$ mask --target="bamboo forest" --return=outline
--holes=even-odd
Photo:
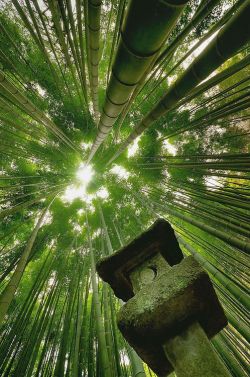
[[[250,217],[250,150],[250,0],[0,0],[0,202],[0,377],[166,377],[150,367],[123,336],[117,324],[117,314],[124,304],[97,272],[100,261],[111,256],[147,231],[157,219],[164,219],[171,225],[185,261],[192,257],[208,275],[228,322],[208,343],[227,372],[224,376],[245,377],[250,375],[249,287]],[[154,348],[157,341],[153,337],[146,340]],[[172,371],[169,376],[190,376]],[[209,300],[205,292],[202,300]]]

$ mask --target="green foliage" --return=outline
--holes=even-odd
[[[249,232],[249,63],[221,81],[189,99],[185,97],[169,112],[158,120],[142,134],[135,146],[131,146],[111,165],[106,164],[118,149],[118,145],[125,140],[176,79],[186,72],[187,60],[182,61],[193,45],[207,36],[210,31],[234,5],[231,0],[222,0],[188,33],[172,54],[157,61],[138,86],[138,91],[116,122],[112,131],[91,161],[93,172],[92,178],[79,178],[79,173],[84,167],[97,132],[97,126],[93,108],[93,82],[89,79],[94,66],[90,66],[88,23],[86,8],[87,1],[19,1],[35,36],[23,21],[13,2],[5,0],[1,3],[0,22],[0,66],[4,79],[0,84],[0,153],[1,157],[0,188],[1,219],[0,232],[0,292],[3,293],[12,278],[42,211],[49,205],[44,222],[37,234],[23,274],[1,329],[0,358],[0,376],[104,377],[103,362],[111,372],[107,377],[135,376],[135,365],[143,370],[141,360],[133,360],[130,350],[116,327],[115,314],[120,304],[111,291],[106,292],[102,282],[96,278],[93,262],[113,252],[134,239],[159,216],[168,219],[183,242],[183,250],[187,255],[192,249],[219,274],[211,276],[231,325],[218,337],[217,347],[222,358],[233,376],[247,376],[247,311],[242,297],[234,294],[238,289],[246,294],[249,286],[248,270]],[[101,6],[98,78],[98,97],[100,110],[104,104],[107,85],[118,46],[121,26],[126,13],[126,1],[104,1]],[[201,3],[195,0],[189,2],[162,48],[161,53],[188,27]],[[215,75],[249,57],[249,46],[247,45],[215,70]],[[154,374],[144,366],[146,377]],[[42,42],[34,25],[35,19],[42,38]],[[111,351],[102,355],[104,345]],[[228,353],[223,351],[219,344],[229,348]],[[69,5],[73,8],[73,25]],[[79,25],[79,8],[82,21]],[[100,334],[104,328],[104,339]],[[16,91],[10,92],[10,85]]]

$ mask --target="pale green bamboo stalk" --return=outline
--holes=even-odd
[[[160,49],[167,38],[182,12],[188,0],[183,0],[181,3],[173,0],[169,3],[159,1],[155,1],[131,0],[126,15],[120,36],[120,40],[114,63],[113,64],[111,76],[106,93],[106,97],[98,128],[98,133],[91,149],[88,159],[89,162],[112,129],[113,125],[125,106],[134,90],[147,70],[158,55]]]
[[[112,376],[111,365],[110,365],[105,335],[105,330],[101,310],[101,306],[99,298],[98,290],[98,286],[96,278],[95,260],[93,251],[91,239],[88,222],[87,218],[88,238],[89,248],[91,268],[91,278],[93,293],[93,301],[95,313],[96,321],[96,326],[98,342],[101,362],[103,376],[108,377]]]
[[[128,352],[131,363],[132,370],[133,374],[133,377],[146,377],[146,374],[144,370],[143,364],[141,360],[135,351],[129,345],[128,348]]]
[[[222,273],[207,260],[200,254],[194,250],[194,248],[190,245],[182,238],[178,236],[177,238],[180,243],[188,250],[201,265],[212,275],[213,279],[218,280],[222,287],[226,289],[243,305],[249,310],[250,310],[250,300],[249,295],[240,288],[238,286]]]
[[[247,361],[242,354],[240,349],[233,344],[230,340],[232,339],[228,337],[228,333],[230,333],[226,330],[222,332],[220,337],[222,340],[226,347],[229,351],[231,355],[231,359],[229,365],[233,365],[233,361],[231,364],[231,360],[234,360],[234,367],[235,371],[239,370],[239,374],[241,371],[242,375],[246,376],[248,375],[246,374],[250,372],[250,367],[247,362]]]
[[[248,27],[248,21],[250,14],[250,4],[249,0],[245,0],[243,4],[235,15],[231,18],[204,50],[177,80],[173,85],[171,85],[167,92],[148,114],[144,117],[140,123],[136,125],[134,129],[127,139],[122,143],[118,150],[108,162],[108,165],[114,161],[127,147],[131,143],[157,120],[175,107],[178,102],[191,93],[191,91],[211,73],[234,54],[248,42],[249,38]],[[238,31],[240,27],[241,32]]]
[[[154,91],[157,87],[159,85],[170,76],[173,71],[178,67],[179,67],[182,62],[191,54],[208,38],[222,26],[226,23],[228,19],[230,19],[233,14],[244,1],[245,0],[239,0],[236,5],[235,3],[226,14],[200,39],[187,53],[183,55],[179,61],[175,64],[173,68],[168,71],[154,87],[142,100],[136,107],[135,110],[139,108],[140,108],[142,102],[144,102]],[[159,65],[159,68],[164,63],[168,56],[171,60],[172,53],[174,50],[171,43],[166,49],[167,55],[162,61]],[[147,82],[140,90],[139,94],[144,88],[146,84],[147,86],[155,76],[156,70],[153,70]],[[174,39],[173,44],[175,44],[175,40]],[[198,13],[198,8],[197,11]]]
[[[77,19],[79,40],[80,50],[80,58],[82,70],[83,80],[85,84],[86,98],[88,98],[88,92],[87,81],[85,63],[86,60],[85,53],[84,39],[83,35],[82,16],[84,17],[81,7],[81,0],[76,0]]]
[[[59,139],[67,145],[73,150],[77,151],[77,149],[72,142],[46,115],[40,110],[23,94],[19,90],[19,89],[12,84],[3,72],[0,72],[0,86],[9,93],[12,98],[14,98],[16,103],[24,109],[27,113],[29,115],[37,121],[40,122],[55,135]]]
[[[108,250],[108,254],[111,255],[113,252],[113,250],[111,242],[108,231],[105,220],[101,205],[100,204],[98,201],[98,207],[100,216],[103,229],[104,229],[104,233]]]
[[[20,259],[14,272],[9,282],[2,293],[0,297],[0,327],[2,323],[10,305],[13,299],[26,266],[35,241],[39,230],[46,216],[48,210],[51,202],[42,212],[36,225],[28,241]]]
[[[58,57],[56,50],[49,32],[45,21],[37,0],[33,0],[33,3],[38,13],[43,26],[45,32],[49,42],[50,47],[53,53],[59,69],[62,76],[68,92],[69,95],[72,99],[72,94],[69,87],[60,63]]]
[[[80,283],[78,301],[77,321],[76,324],[76,332],[74,348],[74,353],[72,363],[72,369],[71,373],[72,377],[78,377],[79,368],[80,342],[81,330],[82,322],[84,314],[84,304],[83,304],[85,296],[85,287],[84,282],[86,281],[80,278]],[[87,281],[88,279],[88,275],[86,280]]]
[[[46,49],[37,24],[35,16],[34,16],[32,8],[28,0],[25,0],[27,6],[36,31],[36,34],[26,15],[22,7],[17,0],[13,0],[13,3],[25,26],[29,31],[36,44],[42,53],[45,59],[49,66],[54,79],[58,89],[60,88],[58,75],[51,62],[48,53]]]
[[[81,70],[78,51],[78,47],[76,43],[78,41],[74,41],[74,30],[75,32],[74,24],[74,22],[72,26],[72,19],[73,15],[72,14],[71,7],[67,1],[68,18],[67,18],[65,9],[64,4],[62,0],[59,0],[59,7],[63,22],[67,37],[68,43],[69,43],[73,58],[76,70],[81,86],[85,100],[86,104],[87,102],[85,87]],[[72,40],[71,34],[72,32],[73,38]],[[70,29],[69,25],[70,27],[71,25],[71,31]]]
[[[109,304],[109,287],[104,283],[102,287],[103,303],[103,314],[104,320],[105,336],[108,354],[109,359],[109,363],[111,367],[110,372],[111,373],[110,377],[117,377],[116,374],[116,368],[114,356],[114,347],[115,345],[113,341],[112,335],[111,324],[111,320]]]
[[[82,84],[83,93],[85,100],[86,104],[88,103],[87,94],[87,88],[86,77],[84,61],[84,56],[81,57],[81,51],[80,40],[77,39],[76,25],[75,24],[73,11],[72,7],[71,0],[67,0],[66,3],[67,6],[70,23],[73,37],[73,43],[75,47],[77,59],[79,66],[80,73],[80,77]],[[76,1],[76,7],[81,6],[80,1]],[[77,8],[77,22],[79,21],[78,18],[79,16],[78,11],[79,11]],[[80,25],[81,29],[82,25]],[[79,22],[78,25],[79,27]]]
[[[156,207],[164,209],[169,214],[199,228],[220,239],[235,247],[236,247],[245,252],[250,254],[250,246],[248,241],[227,233],[212,226],[208,224],[201,220],[196,219],[191,217],[182,210],[182,213],[179,207],[177,210],[168,204],[164,206],[158,202],[152,201],[152,202]],[[147,203],[148,199],[144,196],[143,198]],[[136,193],[133,194],[137,197],[139,196]]]
[[[55,0],[48,0],[49,9],[50,9],[52,15],[52,19],[55,27],[56,34],[58,38],[61,48],[62,51],[65,58],[66,64],[71,74],[74,84],[76,90],[83,107],[85,106],[84,102],[82,98],[81,92],[79,88],[78,82],[76,78],[75,72],[71,63],[71,61],[67,46],[65,40],[64,35],[61,24],[60,14],[60,10],[58,9],[59,5],[57,1]]]
[[[237,362],[237,361],[234,357],[229,351],[227,347],[223,341],[222,341],[221,337],[217,336],[212,341],[213,344],[215,348],[218,352],[221,358],[226,365],[230,372],[237,373],[232,375],[240,377],[247,377],[246,372],[245,374],[241,367]]]
[[[98,101],[98,72],[99,60],[100,38],[100,26],[101,4],[102,4],[101,0],[88,0],[88,11],[87,9],[88,20],[87,25],[88,29],[89,55],[88,54],[89,62],[89,67],[90,71],[89,74],[90,84],[90,88],[93,106],[95,117],[97,119],[99,114]]]

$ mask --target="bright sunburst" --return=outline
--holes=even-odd
[[[85,164],[81,163],[77,171],[76,172],[76,183],[71,185],[67,187],[62,197],[62,198],[65,202],[69,202],[71,203],[74,199],[79,198],[87,202],[91,202],[92,198],[92,196],[91,195],[87,195],[86,190],[88,184],[91,180],[94,174],[93,167],[92,169],[91,165],[86,166]]]
[[[86,186],[91,180],[94,173],[92,168],[91,165],[87,165],[87,167],[85,164],[81,163],[78,170],[77,169],[76,175],[77,179],[82,183],[82,185],[86,187]]]

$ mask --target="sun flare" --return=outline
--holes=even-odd
[[[85,186],[90,182],[92,178],[94,173],[92,168],[91,165],[86,165],[82,163],[78,169],[76,173],[76,178]]]
[[[91,180],[94,174],[93,167],[92,169],[91,165],[86,166],[85,164],[81,163],[75,175],[76,179],[75,183],[68,186],[65,191],[62,197],[62,198],[65,202],[69,202],[71,203],[74,199],[78,198],[85,201],[86,202],[91,202],[92,198],[92,195],[87,195],[86,190],[88,184]]]

